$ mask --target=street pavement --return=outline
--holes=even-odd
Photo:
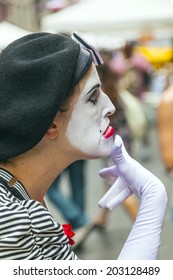
[[[89,260],[112,260],[117,258],[122,247],[129,233],[132,226],[132,221],[128,214],[122,206],[120,206],[110,212],[107,227],[103,230],[94,229],[88,236],[81,248],[75,251],[80,259]],[[149,143],[148,147],[149,151],[149,158],[144,160],[138,158],[138,154],[136,154],[136,158],[148,169],[161,179],[166,188],[168,196],[168,204],[162,235],[162,239],[158,259],[163,260],[173,260],[173,227],[172,227],[170,211],[171,205],[171,193],[173,193],[173,179],[169,177],[165,170],[160,153],[156,124],[149,129]],[[104,187],[102,179],[99,177],[98,172],[102,167],[102,160],[92,160],[87,162],[86,167],[87,186],[86,193],[87,214],[92,222],[100,210],[97,204],[99,199],[101,198],[104,192]],[[64,222],[63,218],[56,208],[53,207],[48,199],[47,200],[48,207],[57,221]],[[68,193],[68,178],[64,175],[62,179],[62,186],[64,193]]]

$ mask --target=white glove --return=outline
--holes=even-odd
[[[134,259],[149,260],[157,258],[160,242],[162,227],[166,210],[167,200],[167,196],[165,188],[161,181],[155,176],[136,161],[130,157],[125,149],[123,142],[120,136],[116,134],[114,145],[112,149],[111,156],[116,165],[114,166],[100,170],[100,176],[104,178],[111,176],[118,177],[118,178],[112,186],[99,202],[99,206],[103,208],[106,207],[111,210],[122,202],[134,192],[141,201],[141,203],[136,220],[120,254],[118,259]]]

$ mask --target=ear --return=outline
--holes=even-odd
[[[58,132],[57,125],[53,122],[52,122],[49,128],[46,133],[47,136],[51,139],[56,139],[58,136]]]

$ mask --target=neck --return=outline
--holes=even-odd
[[[64,158],[64,155],[59,154],[58,159],[59,157],[58,163],[51,157],[49,153],[44,155],[39,156],[35,154],[35,159],[33,154],[30,158],[26,152],[26,154],[13,159],[8,162],[0,164],[0,166],[8,171],[20,181],[23,185],[31,198],[40,202],[43,203],[44,196],[55,179],[71,162],[68,158]]]

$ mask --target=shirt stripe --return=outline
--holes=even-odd
[[[61,260],[70,259],[68,260],[78,259],[77,257],[71,249],[68,238],[64,233],[62,226],[54,221],[52,216],[42,204],[29,198],[29,196],[22,184],[18,181],[13,185],[12,189],[15,188],[20,194],[22,196],[22,200],[15,196],[8,187],[6,183],[10,181],[13,177],[10,173],[3,169],[0,169],[0,191],[0,220],[1,218],[0,227],[0,259],[23,260],[21,259],[36,260],[34,259],[43,260]]]

